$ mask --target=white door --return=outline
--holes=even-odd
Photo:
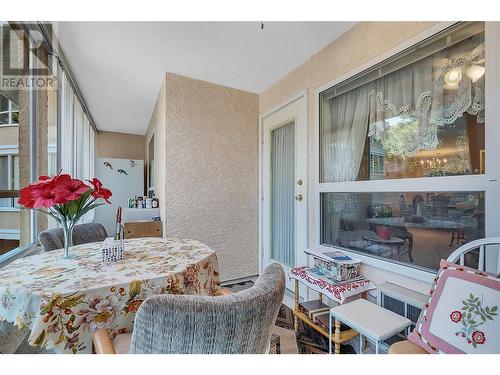
[[[293,266],[306,265],[307,257],[304,252],[307,245],[307,212],[306,199],[307,149],[307,101],[304,93],[271,113],[261,118],[262,145],[261,188],[261,240],[262,248],[261,268],[265,268],[269,263],[278,262],[284,267],[285,272],[289,272]],[[293,289],[291,284],[287,276],[287,288]]]

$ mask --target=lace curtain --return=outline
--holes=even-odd
[[[452,124],[466,112],[477,116],[477,123],[484,123],[484,111],[485,107],[484,98],[484,75],[474,83],[466,73],[468,68],[477,64],[484,64],[484,42],[469,53],[454,51],[454,57],[450,58],[442,57],[428,57],[392,73],[386,75],[366,85],[369,89],[369,126],[368,137],[372,136],[377,140],[381,141],[387,154],[407,156],[413,155],[421,150],[431,150],[436,148],[438,144],[438,128]],[[445,75],[452,70],[460,72],[462,76],[457,87],[450,88],[446,86]],[[405,129],[397,126],[402,124]]]

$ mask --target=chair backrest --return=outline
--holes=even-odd
[[[267,267],[251,288],[236,293],[218,297],[178,295],[160,295],[147,298],[142,304],[135,318],[130,353],[199,354],[254,354],[265,353],[268,348],[272,328],[276,320],[285,291],[285,277],[282,267],[276,263]]]
[[[447,259],[448,262],[457,263],[459,260],[459,264],[463,266],[465,262],[465,254],[466,254],[479,248],[478,261],[478,270],[485,271],[485,250],[487,245],[500,245],[500,237],[492,237],[490,238],[484,238],[472,241],[468,243],[463,245],[455,250]],[[500,251],[500,247],[496,248]]]
[[[102,241],[107,238],[107,233],[104,227],[98,223],[88,223],[84,224],[75,225],[73,232],[73,244],[77,245],[94,242]],[[44,251],[49,251],[64,248],[64,233],[62,228],[56,228],[54,229],[46,230],[39,233],[38,240]]]

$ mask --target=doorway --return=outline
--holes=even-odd
[[[307,152],[307,98],[305,92],[296,96],[276,109],[261,117],[261,251],[261,270],[274,262],[279,262],[287,273],[295,266],[307,264],[307,257],[304,251],[307,246],[307,206],[306,202]],[[292,290],[292,286],[287,277],[287,288]]]

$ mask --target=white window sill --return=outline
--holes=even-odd
[[[1,123],[0,128],[15,127],[19,127],[19,124],[17,123],[14,123],[10,124],[2,124]]]
[[[18,247],[7,252],[7,253],[0,255],[0,269],[6,265],[17,259],[27,255],[35,250],[36,248],[34,244],[29,244],[27,245],[22,247]]]
[[[0,207],[0,212],[19,212],[20,210],[20,208],[14,207]]]
[[[341,251],[354,258],[361,260],[362,264],[368,265],[382,270],[397,274],[427,283],[432,283],[434,278],[435,278],[436,272],[420,269],[415,267],[409,266],[383,259],[373,257],[356,252],[351,251],[345,248],[337,246],[330,246],[320,245],[313,248],[314,250],[323,251],[331,251],[333,248]]]

